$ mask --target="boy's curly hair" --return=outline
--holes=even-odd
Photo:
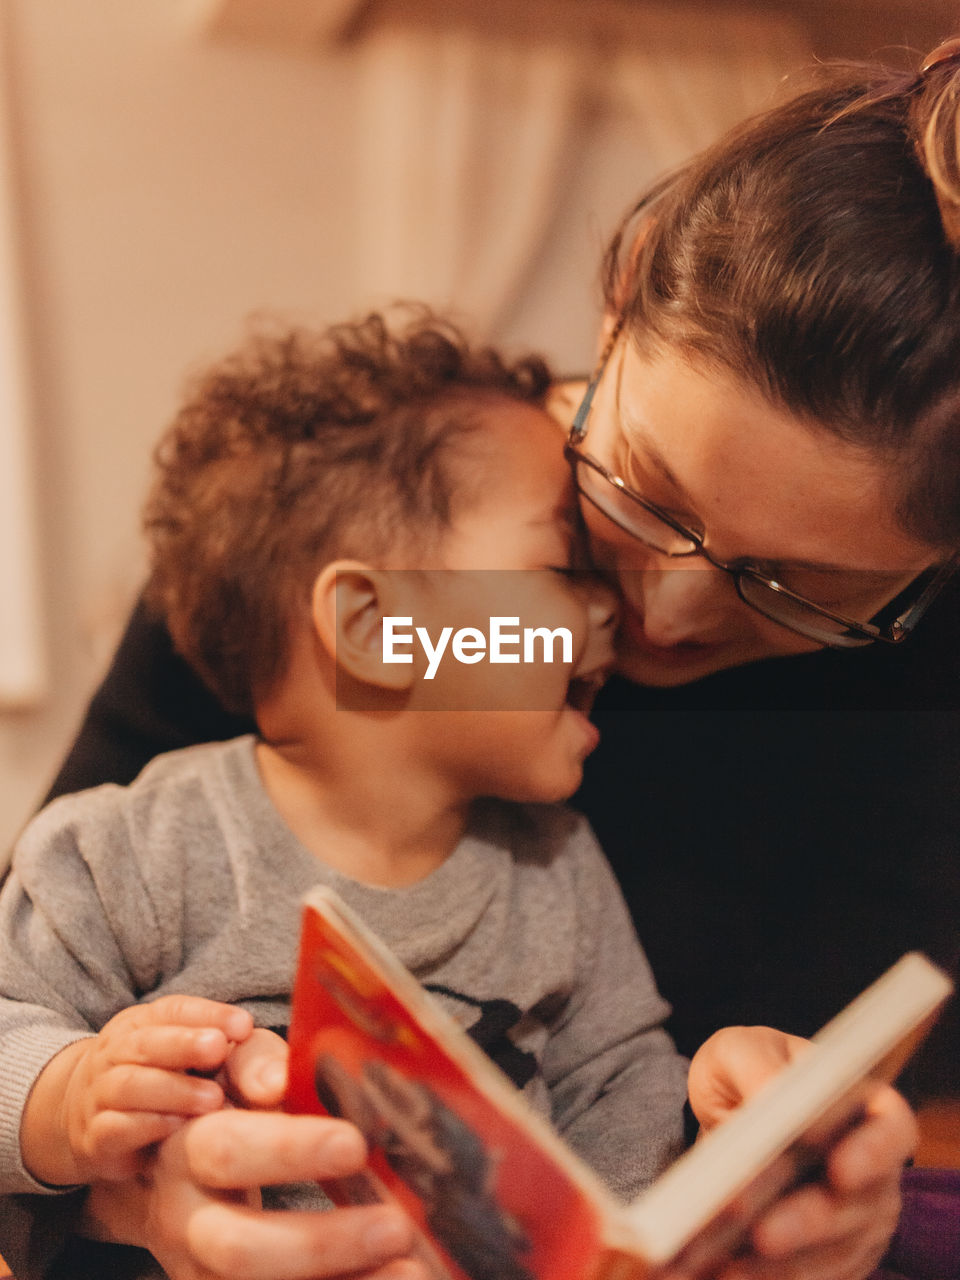
[[[143,514],[152,560],[147,600],[165,619],[177,648],[229,710],[250,715],[286,669],[290,623],[308,607],[315,574],[332,558],[343,556],[377,560],[392,551],[429,551],[450,524],[454,495],[462,479],[454,469],[460,439],[479,424],[471,410],[493,394],[542,405],[552,375],[538,356],[508,364],[492,347],[472,348],[454,324],[422,307],[405,306],[388,322],[380,313],[318,333],[301,329],[255,333],[240,350],[199,375],[155,452],[156,474]]]

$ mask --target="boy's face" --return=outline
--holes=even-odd
[[[427,662],[419,641],[412,642],[416,674],[410,707],[443,712],[419,718],[428,759],[465,796],[493,795],[523,801],[552,801],[570,796],[580,783],[584,758],[597,745],[598,733],[586,716],[611,663],[615,605],[613,593],[586,570],[571,476],[554,420],[538,408],[499,397],[479,411],[479,428],[466,442],[469,492],[439,548],[440,572],[417,575],[413,625],[425,627],[434,645],[444,628],[452,628],[447,648],[430,681],[423,678]],[[488,639],[482,660],[468,663],[455,657],[454,638],[461,628],[474,628]],[[553,661],[545,661],[543,640],[534,636],[525,661],[524,631],[537,627],[559,632],[550,645]],[[501,654],[506,660],[490,661],[491,618],[506,618]],[[561,628],[570,633],[566,654]]]

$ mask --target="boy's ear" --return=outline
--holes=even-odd
[[[359,561],[339,560],[326,565],[315,581],[312,596],[312,619],[316,636],[340,669],[358,681],[398,691],[409,688],[414,678],[414,668],[411,664],[385,663],[383,659],[383,618],[403,612],[397,599],[399,593],[390,571],[375,569]]]

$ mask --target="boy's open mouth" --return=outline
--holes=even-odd
[[[586,716],[589,715],[597,695],[609,675],[609,668],[604,667],[593,672],[571,678],[568,685],[566,700],[566,705]]]

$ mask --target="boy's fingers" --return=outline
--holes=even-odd
[[[360,1132],[346,1121],[317,1116],[286,1115],[274,1112],[252,1112],[230,1109],[201,1117],[190,1126],[184,1139],[191,1176],[203,1186],[225,1190],[344,1176],[358,1171],[366,1161],[366,1145]]]
[[[691,1061],[688,1085],[691,1106],[701,1126],[710,1129],[727,1118],[732,1111],[752,1096],[796,1057],[809,1050],[809,1042],[763,1026],[725,1028],[715,1033],[701,1046]]]
[[[133,1025],[176,1024],[185,1026],[218,1028],[230,1039],[238,1042],[246,1039],[253,1027],[252,1017],[247,1011],[225,1003],[188,995],[178,994],[159,998],[154,1001],[135,1006],[125,1011],[130,1017]]]
[[[287,1043],[279,1036],[265,1029],[255,1029],[245,1041],[235,1047],[226,1062],[224,1074],[226,1091],[239,1105],[256,1108],[271,1108],[279,1106],[286,1086],[288,1051]]]
[[[121,1064],[108,1070],[97,1084],[93,1098],[98,1109],[105,1110],[168,1112],[184,1115],[202,1115],[220,1108],[223,1103],[223,1090],[214,1081],[156,1068]]]
[[[266,1260],[270,1260],[272,1280],[308,1280],[369,1272],[410,1251],[414,1236],[411,1224],[397,1208],[384,1206],[340,1209],[323,1212],[259,1212],[234,1205],[213,1202],[195,1211],[189,1229],[191,1248],[213,1274],[237,1280],[261,1280]],[[426,1280],[426,1269],[409,1260],[393,1274],[412,1280]]]
[[[222,1065],[233,1044],[221,1029],[206,1026],[198,1028],[164,1024],[133,1028],[108,1048],[110,1058],[116,1063],[128,1063],[177,1071],[190,1070],[216,1070]]]
[[[87,1143],[89,1159],[95,1164],[97,1177],[109,1180],[123,1180],[136,1174],[141,1166],[143,1149],[167,1138],[185,1123],[184,1116],[164,1113],[104,1111],[98,1114],[92,1126]]]

